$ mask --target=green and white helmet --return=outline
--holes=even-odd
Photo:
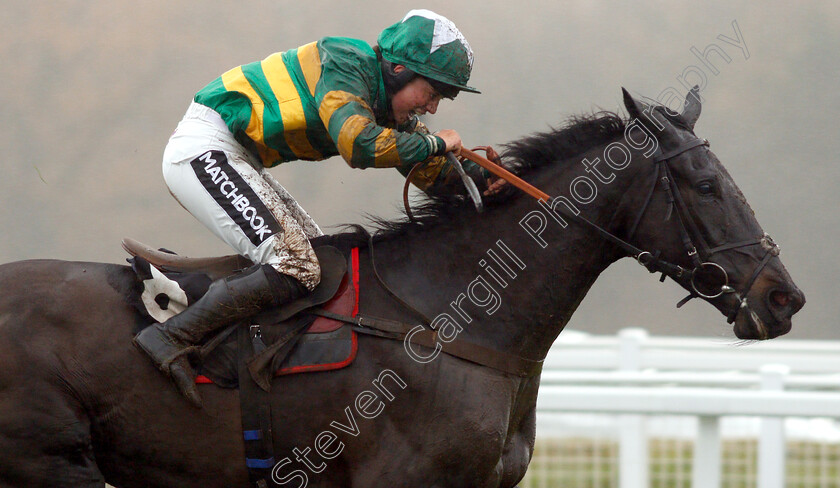
[[[480,93],[477,89],[467,86],[473,63],[473,53],[466,39],[452,21],[431,11],[422,9],[409,11],[403,20],[387,28],[379,35],[378,42],[383,58],[392,63],[403,65],[416,73],[425,77],[468,92]]]

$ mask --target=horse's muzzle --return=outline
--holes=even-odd
[[[791,282],[784,282],[766,286],[758,286],[747,296],[747,306],[742,306],[735,317],[734,332],[739,339],[771,339],[788,333],[792,326],[792,316],[804,306],[805,300],[804,294]]]

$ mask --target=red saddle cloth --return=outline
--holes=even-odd
[[[356,316],[358,309],[358,296],[357,292],[358,282],[358,276],[355,266],[346,273],[335,295],[321,307],[330,312],[347,316]],[[306,333],[324,333],[333,331],[347,324],[340,321],[324,317],[318,316],[311,325],[307,328]]]
[[[357,334],[343,322],[319,316],[309,326],[282,367],[275,372],[275,376],[280,376],[298,373],[333,370],[345,367],[352,363],[357,354]],[[349,268],[334,296],[320,307],[330,312],[346,316],[356,316],[358,312],[359,286],[359,257],[358,248],[354,248],[351,252]],[[200,374],[196,379],[196,383],[203,384],[214,383],[211,379]]]

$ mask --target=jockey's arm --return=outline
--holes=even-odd
[[[325,94],[320,105],[320,114],[342,157],[353,168],[397,168],[404,176],[417,164],[426,161],[424,168],[416,172],[411,183],[427,193],[438,193],[458,182],[458,175],[444,156],[448,142],[438,135],[431,134],[421,122],[417,121],[413,128],[402,130],[381,126],[376,123],[373,112],[363,98],[344,91],[333,90]],[[483,181],[482,169],[467,160],[464,164],[465,170],[478,181]],[[450,144],[460,146],[460,139],[454,131],[448,131],[455,134],[449,138]]]
[[[377,124],[373,111],[364,98],[343,90],[331,90],[324,95],[319,104],[319,114],[343,159],[353,168],[378,168],[397,167],[407,164],[413,164],[445,152],[446,144],[442,138],[434,135],[402,131]]]
[[[343,159],[353,168],[396,168],[405,175],[417,164],[426,161],[426,167],[417,172],[412,182],[424,191],[440,190],[449,186],[446,182],[457,179],[457,175],[444,156],[448,145],[457,151],[460,147],[460,138],[455,131],[441,131],[444,138],[431,133],[416,117],[400,127],[388,127],[378,124],[370,101],[377,98],[372,92],[373,81],[364,69],[334,56],[330,62],[325,64],[315,101],[319,108],[319,115]],[[468,162],[464,167],[471,174],[476,173],[477,166]]]
[[[418,163],[424,165],[416,171],[410,180],[412,184],[428,194],[436,194],[449,193],[463,189],[463,185],[457,172],[445,156],[438,155],[430,158],[424,162]],[[486,188],[487,173],[476,164],[466,159],[461,163],[465,171],[476,183],[480,189]],[[414,119],[412,130],[417,133],[429,134],[428,128],[420,120]],[[417,163],[412,163],[396,167],[404,176],[408,177],[409,173]],[[455,131],[440,131],[446,138],[446,132],[456,133],[458,147],[460,147],[460,138]]]

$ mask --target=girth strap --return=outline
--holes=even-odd
[[[247,361],[257,350],[265,347],[260,338],[257,329],[250,329],[244,325],[240,325],[237,330],[238,334],[238,372],[240,403],[246,466],[248,470],[250,480],[253,485],[259,488],[267,487],[267,481],[270,477],[275,461],[273,444],[271,414],[270,396],[253,381],[247,366]]]
[[[422,345],[434,349],[440,347],[443,352],[449,355],[520,377],[529,378],[538,375],[542,371],[543,360],[532,360],[493,349],[488,348],[456,338],[449,342],[438,340],[438,331],[426,329],[416,329],[408,338],[408,343]]]
[[[307,311],[313,314],[344,322],[353,325],[355,330],[360,333],[395,340],[406,341],[411,344],[418,345],[440,350],[449,355],[520,377],[528,378],[538,375],[541,371],[544,360],[536,360],[525,358],[482,346],[457,338],[447,342],[439,338],[438,331],[427,329],[421,325],[412,325],[397,321],[369,316],[359,315],[351,317],[333,313],[319,308]]]

